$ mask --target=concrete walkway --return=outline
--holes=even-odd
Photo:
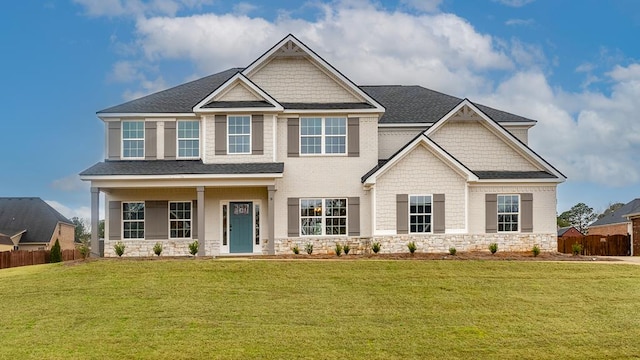
[[[640,265],[640,256],[599,256],[599,258],[604,258],[616,260],[622,262],[629,264]]]

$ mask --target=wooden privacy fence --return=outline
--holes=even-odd
[[[582,245],[581,255],[594,256],[629,256],[631,253],[630,235],[611,235],[607,236],[597,235],[586,235],[588,236],[574,237],[558,237],[558,252],[572,254],[572,247],[575,243]]]
[[[40,250],[34,251],[18,250],[16,251],[8,251],[0,252],[0,269],[13,267],[50,263],[50,250]],[[83,259],[80,253],[77,249],[72,250],[62,250],[62,257],[63,261],[67,261],[79,259]]]

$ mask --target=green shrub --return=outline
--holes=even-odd
[[[125,248],[125,244],[121,242],[117,242],[114,246],[114,250],[116,254],[120,257],[124,254]]]
[[[449,250],[449,254],[453,256],[455,256],[457,252],[456,248],[454,247],[450,247]]]
[[[158,242],[154,245],[153,250],[153,252],[158,256],[160,256],[163,250],[163,247],[161,243],[159,242]]]
[[[489,246],[489,251],[492,253],[490,254],[495,254],[498,250],[498,244],[496,243],[491,243]]]
[[[579,255],[582,253],[582,249],[583,249],[582,245],[577,243],[574,243],[572,246],[572,252],[574,256]]]
[[[376,242],[372,244],[372,250],[376,255],[381,249],[381,244],[378,242]]]
[[[344,250],[345,255],[348,255],[350,251],[350,246],[347,244],[346,243],[343,247],[343,252]]]
[[[199,245],[197,240],[195,240],[195,241],[189,244],[189,251],[191,255],[196,256],[198,252],[199,248]]]
[[[305,250],[307,254],[311,255],[313,251],[313,244],[311,243],[307,243],[305,246]]]
[[[295,245],[292,249],[293,253],[297,255],[297,253],[298,255],[300,251],[298,245]]]
[[[532,253],[534,257],[537,257],[540,253],[540,249],[538,245],[534,245],[532,249]]]
[[[85,238],[85,239],[82,240],[80,245],[78,248],[79,252],[83,259],[86,259],[90,254],[90,247],[89,240]]]
[[[51,249],[50,258],[50,262],[53,263],[61,262],[62,260],[62,253],[58,238]]]
[[[407,244],[408,249],[411,254],[414,254],[417,249],[416,243],[412,241]]]
[[[335,252],[338,257],[341,256],[342,250],[343,250],[342,246],[338,243],[335,246]]]

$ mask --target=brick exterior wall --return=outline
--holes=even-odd
[[[472,170],[500,170],[523,171],[537,171],[539,169],[527,160],[501,139],[479,122],[472,122],[450,121],[430,136],[433,140],[465,165]]]
[[[629,223],[619,223],[617,224],[613,224],[598,226],[590,226],[588,230],[588,235],[627,235],[629,232]]]
[[[358,102],[362,101],[337,83],[335,79],[304,58],[275,58],[248,78],[258,85],[258,86],[280,102],[353,102]]]
[[[571,228],[567,230],[561,237],[565,238],[568,237],[575,237],[584,236],[578,230],[574,228]]]

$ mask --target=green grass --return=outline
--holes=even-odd
[[[196,358],[323,359],[501,358],[550,359],[626,358],[640,355],[640,266],[612,264],[482,261],[252,261],[174,260],[134,261],[121,259],[94,261],[76,265],[54,264],[0,270],[0,359],[192,359]]]

